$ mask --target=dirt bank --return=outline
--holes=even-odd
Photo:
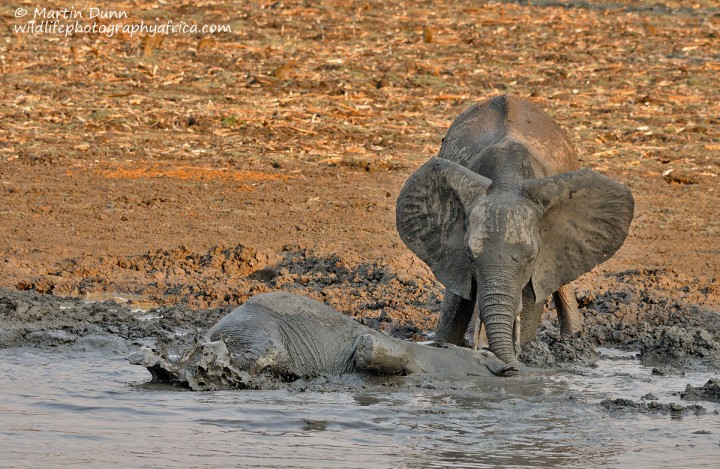
[[[442,296],[442,287],[434,281],[413,278],[379,262],[369,263],[344,260],[338,256],[321,257],[304,250],[288,250],[262,256],[250,248],[216,249],[196,256],[183,250],[181,256],[168,253],[126,259],[109,263],[122,270],[117,264],[130,266],[142,275],[153,277],[158,272],[172,272],[182,266],[191,272],[195,281],[166,285],[166,291],[153,284],[151,291],[138,291],[135,299],[116,297],[105,302],[4,289],[0,290],[0,346],[32,345],[45,347],[106,341],[112,350],[123,352],[134,346],[148,345],[157,349],[169,347],[179,352],[233,307],[225,306],[208,309],[194,309],[187,305],[196,300],[240,304],[252,294],[270,291],[289,291],[317,299],[371,327],[388,332],[395,337],[416,340],[431,338]],[[582,336],[576,339],[560,338],[554,305],[549,304],[536,342],[525,349],[522,359],[533,366],[563,366],[590,365],[596,358],[595,346],[604,346],[639,351],[643,363],[669,371],[685,368],[720,368],[720,318],[716,311],[666,296],[662,289],[637,286],[635,276],[648,273],[628,272],[610,275],[618,285],[610,288],[579,292],[585,324]],[[170,294],[179,305],[148,307],[148,299],[167,302]]]

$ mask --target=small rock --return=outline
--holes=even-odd
[[[305,424],[303,428],[304,431],[323,431],[327,429],[327,422],[325,421],[305,419]]]
[[[54,283],[47,278],[43,277],[37,279],[33,284],[33,289],[39,293],[51,293],[54,287]]]
[[[692,171],[680,170],[674,170],[670,169],[663,172],[662,176],[665,181],[670,184],[690,185],[699,183],[696,175]]]

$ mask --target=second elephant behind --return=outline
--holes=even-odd
[[[438,155],[419,168],[407,181],[397,201],[396,221],[400,237],[430,268],[447,290],[435,339],[459,345],[476,308],[485,327],[491,351],[506,363],[516,364],[520,346],[534,339],[545,299],[552,294],[556,304],[563,334],[575,335],[581,329],[582,321],[570,282],[612,256],[624,242],[633,216],[633,198],[627,187],[589,169],[582,169],[567,136],[552,118],[535,105],[519,98],[501,96],[471,107],[454,121],[444,139]]]

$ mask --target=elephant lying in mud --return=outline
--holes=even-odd
[[[439,348],[398,340],[364,326],[327,306],[305,297],[284,293],[268,293],[255,296],[223,318],[208,331],[195,348],[174,362],[145,347],[129,357],[130,363],[145,366],[156,381],[172,383],[198,390],[233,388],[263,388],[303,378],[361,372],[375,374],[398,375],[418,373],[463,377],[472,375],[481,376],[503,375],[513,372],[514,368],[503,363],[488,351],[475,351],[450,345]]]
[[[449,128],[437,157],[430,159],[409,178],[398,198],[396,212],[397,227],[401,238],[412,251],[427,264],[447,290],[435,340],[459,344],[475,311],[479,314],[487,335],[490,350],[505,363],[516,364],[520,346],[534,340],[546,297],[553,294],[563,335],[576,335],[582,329],[582,320],[570,282],[612,256],[624,242],[633,216],[633,197],[627,187],[589,169],[581,169],[567,136],[552,118],[535,105],[518,98],[501,96],[472,107],[460,115]]]

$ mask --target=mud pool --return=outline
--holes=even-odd
[[[693,404],[678,397],[686,384],[701,385],[713,375],[694,371],[683,376],[656,376],[629,354],[605,349],[597,368],[581,368],[576,373],[554,372],[548,375],[465,383],[360,382],[356,380],[271,391],[230,391],[198,393],[147,384],[151,377],[144,368],[130,365],[123,356],[55,349],[11,348],[0,350],[0,448],[5,468],[64,466],[141,467],[494,467],[560,466],[565,467],[716,467],[720,456],[720,404],[697,402],[707,411],[663,414],[607,410],[598,404],[602,399],[621,397],[638,401],[649,392],[665,403]]]

